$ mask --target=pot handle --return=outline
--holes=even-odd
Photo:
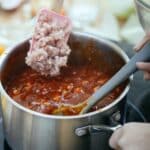
[[[87,135],[90,135],[94,133],[106,132],[110,132],[108,133],[112,132],[113,134],[113,132],[123,126],[119,124],[117,125],[112,127],[108,126],[98,125],[90,125],[82,127],[75,129],[75,134],[80,137]]]

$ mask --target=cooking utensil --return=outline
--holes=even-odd
[[[85,149],[87,150],[94,149],[95,144],[91,141],[95,141],[95,134],[85,135],[82,137],[78,137],[75,132],[75,129],[90,125],[105,125],[112,126],[114,121],[118,121],[120,113],[123,109],[125,99],[124,99],[129,89],[129,84],[124,84],[126,85],[124,89],[118,98],[114,99],[112,103],[101,109],[87,114],[82,115],[70,116],[66,116],[48,115],[39,113],[26,108],[17,103],[6,93],[5,88],[5,84],[12,75],[25,66],[25,59],[27,52],[29,49],[29,39],[21,43],[18,43],[16,46],[11,48],[2,55],[0,61],[0,89],[1,107],[3,119],[5,137],[8,143],[12,149],[19,150],[50,150],[48,149],[54,150],[58,149],[63,150],[81,150]],[[108,40],[98,37],[93,36],[85,33],[78,33],[75,32],[71,34],[69,41],[69,46],[71,47],[72,51],[70,58],[68,63],[76,63],[80,65],[90,59],[101,66],[100,69],[109,73],[112,75],[124,64],[129,60],[128,57],[122,49]],[[99,140],[97,146],[104,150],[108,149],[108,138],[104,132],[99,132]],[[114,65],[112,68],[112,63]]]
[[[136,8],[139,21],[142,27],[145,32],[145,35],[142,40],[138,43],[137,44],[135,47],[135,51],[136,49],[137,51],[141,49],[149,40],[150,42],[150,19],[149,21],[150,15],[150,6],[147,2],[146,4],[146,1],[140,0],[134,0]]]
[[[150,58],[149,59],[150,51],[147,49],[144,50],[134,56],[129,63],[130,64],[126,64],[116,75],[101,88],[98,90],[88,99],[87,104],[80,113],[82,114],[88,112],[90,109],[92,107],[105,96],[111,91],[118,85],[123,81],[127,79],[130,75],[136,71],[136,62],[141,61],[148,61]],[[150,17],[150,6],[145,3],[144,1],[140,0],[135,0],[135,3],[139,20],[141,25],[143,28],[146,34],[140,42],[135,46],[135,50],[138,51],[142,48],[144,47],[144,45],[150,41],[150,22],[148,18]]]
[[[129,76],[137,70],[136,63],[137,62],[145,61],[149,61],[150,59],[150,46],[149,44],[145,46],[148,48],[145,48],[133,56],[131,60],[118,71],[113,77],[100,88],[90,97],[88,98],[87,103],[87,104],[80,113],[81,114],[87,113],[94,105],[102,100],[102,98],[103,98],[121,83],[126,80],[127,80]]]

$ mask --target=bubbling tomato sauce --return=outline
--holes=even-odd
[[[66,67],[61,70],[61,75],[54,77],[45,77],[40,75],[40,74],[28,67],[23,68],[21,71],[11,77],[8,81],[5,88],[7,92],[10,96],[12,98],[18,103],[29,109],[42,113],[48,114],[59,115],[77,115],[86,104],[80,105],[83,101],[84,103],[88,97],[98,88],[102,86],[110,77],[110,75],[103,72],[97,67],[91,64],[85,64],[83,65],[71,65]],[[113,91],[91,110],[92,111],[102,108],[111,103],[120,95],[125,85],[121,85]]]

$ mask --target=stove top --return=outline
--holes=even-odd
[[[132,82],[130,90],[127,96],[127,103],[128,103],[125,115],[126,115],[124,122],[136,121],[143,122],[149,122],[150,120],[150,116],[149,118],[150,110],[146,107],[150,106],[150,101],[146,100],[149,99],[150,99],[150,90],[148,90],[150,86],[150,82],[148,81],[144,81],[143,78],[142,72],[136,72],[134,76],[133,82]],[[0,150],[11,150],[6,141],[5,139],[4,141],[3,129],[2,124],[2,120],[0,117]],[[134,53],[132,49],[132,46],[125,43],[120,43],[118,44],[122,49],[126,50],[125,51],[128,55],[130,57],[134,55]]]

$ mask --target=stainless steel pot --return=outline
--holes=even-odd
[[[5,84],[10,76],[16,72],[19,69],[25,65],[24,60],[27,52],[29,48],[29,39],[9,49],[1,58],[0,67],[0,73],[1,80],[0,84],[1,104],[3,118],[3,122],[5,131],[5,137],[8,143],[13,150],[80,150],[84,149],[88,150],[92,149],[93,145],[92,129],[96,129],[97,125],[112,125],[114,120],[119,120],[119,112],[124,102],[124,98],[129,90],[129,84],[125,86],[125,87],[120,96],[110,104],[103,108],[97,111],[82,115],[74,116],[57,116],[42,114],[28,109],[15,102],[5,91]],[[72,34],[69,40],[69,44],[72,49],[72,52],[69,61],[69,63],[73,62],[81,64],[88,58],[93,59],[93,61],[98,62],[100,67],[102,71],[106,71],[110,70],[113,75],[122,65],[128,61],[128,58],[124,51],[116,45],[109,41],[105,39],[84,33],[72,33]],[[104,137],[103,135],[98,139],[99,141],[97,147],[104,149]],[[87,130],[80,130],[81,127],[85,127]],[[103,142],[103,146],[101,145]]]

